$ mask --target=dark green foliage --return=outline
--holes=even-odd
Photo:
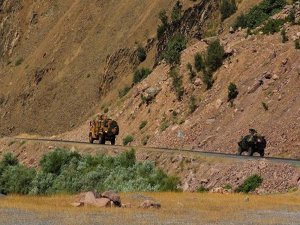
[[[193,96],[191,96],[189,104],[189,109],[190,113],[192,113],[197,109],[196,98]]]
[[[180,76],[177,70],[177,68],[173,67],[172,69],[171,67],[170,73],[171,79],[172,77],[172,82],[173,88],[175,91],[177,98],[178,101],[181,101],[182,99],[182,97],[184,93],[183,83],[182,80],[182,76]]]
[[[7,194],[11,193],[20,194],[32,194],[37,195],[61,193],[75,193],[87,191],[102,191],[106,190],[125,191],[176,191],[179,181],[177,177],[168,177],[162,170],[156,169],[153,163],[147,162],[136,162],[135,150],[128,151],[114,157],[103,155],[98,155],[94,156],[88,155],[83,156],[78,154],[59,149],[45,155],[41,164],[52,165],[54,161],[58,161],[56,156],[60,155],[64,159],[62,164],[59,160],[60,169],[53,169],[58,173],[47,172],[48,169],[37,172],[33,169],[30,169],[20,165],[9,165],[3,159],[0,163],[3,167],[0,171],[0,192]]]
[[[172,65],[174,64],[178,64],[180,63],[180,59],[181,53],[186,47],[187,42],[184,36],[179,34],[177,34],[171,38],[168,43],[167,46],[166,50],[163,53],[163,57],[166,61],[167,63]]]
[[[249,177],[248,177],[241,186],[238,187],[237,192],[249,193],[249,192],[253,191],[260,186],[263,180],[259,175],[253,175]]]
[[[151,70],[147,68],[140,68],[142,69],[137,69],[134,74],[133,79],[133,83],[136,84],[140,82],[146,78],[151,72]]]
[[[170,125],[168,121],[167,120],[163,120],[160,126],[160,129],[162,132],[166,130]]]
[[[22,64],[24,60],[22,57],[20,57],[16,60],[15,65],[16,66],[18,66]]]
[[[208,189],[206,188],[202,185],[197,188],[197,192],[201,193],[208,192]]]
[[[150,138],[150,137],[151,136],[147,135],[143,137],[142,140],[142,145],[145,146],[146,146]]]
[[[139,129],[142,130],[148,123],[148,121],[142,121],[140,124]]]
[[[245,15],[243,14],[237,18],[237,19],[234,25],[235,29],[239,28],[237,27],[247,28],[247,27],[252,29],[258,27],[270,17],[279,11],[287,4],[285,0],[263,0],[261,3],[251,9],[250,12]]]
[[[295,49],[300,49],[300,40],[298,39],[296,39],[295,42]]]
[[[228,184],[225,184],[223,188],[226,190],[232,190],[232,185]]]
[[[239,94],[236,84],[232,83],[230,83],[228,87],[228,102],[233,101],[238,95]]]
[[[0,165],[4,167],[9,166],[15,166],[19,164],[17,157],[11,153],[7,153],[5,154],[4,154],[3,158],[0,164]]]
[[[160,21],[161,19],[161,24],[158,26],[157,31],[157,38],[160,39],[163,35],[164,33],[167,29],[169,25],[168,21],[168,17],[165,10],[161,10],[163,11],[160,11],[159,16]]]
[[[216,71],[223,63],[224,56],[225,52],[223,46],[221,45],[219,40],[216,40],[209,44],[207,51],[206,58],[206,64],[209,70],[212,72]]]
[[[123,145],[125,146],[129,144],[134,141],[134,137],[130,135],[127,135],[127,136],[123,138]]]
[[[141,47],[140,45],[137,50],[137,56],[140,62],[144,62],[146,60],[147,56],[147,54],[145,48]]]
[[[235,0],[222,0],[221,7],[220,5],[221,19],[222,21],[229,17],[236,12],[237,8]]]
[[[171,16],[172,22],[176,22],[175,23],[180,21],[182,17],[182,7],[183,7],[181,2],[179,1],[177,1],[174,6],[172,10]]]
[[[289,40],[287,34],[286,35],[286,30],[284,29],[282,29],[281,33],[282,39],[282,43],[285,43]]]
[[[125,86],[123,89],[119,90],[119,98],[121,98],[127,95],[127,93],[132,89],[128,86]]]
[[[206,86],[207,91],[208,90],[212,88],[214,81],[213,82],[213,77],[212,73],[208,71],[204,71],[203,76],[203,81]]]
[[[43,172],[48,173],[52,173],[57,175],[60,174],[63,167],[67,162],[69,162],[74,159],[79,160],[81,156],[77,153],[76,152],[72,152],[62,149],[56,149],[56,150],[47,154],[43,156],[40,162],[40,165]]]
[[[292,9],[289,14],[287,20],[292,23],[292,25],[296,24],[296,14],[295,9]]]
[[[195,67],[197,71],[197,72],[204,71],[205,69],[205,64],[201,54],[200,53],[196,53],[195,57],[194,58],[195,62],[194,65],[195,63]]]
[[[189,62],[187,65],[187,69],[189,70],[189,80],[192,82],[195,78],[197,75],[195,71],[194,71],[192,66]]]
[[[273,34],[279,32],[281,28],[285,21],[286,20],[278,19],[272,19],[268,20],[266,24],[265,24],[261,30],[264,34]]]

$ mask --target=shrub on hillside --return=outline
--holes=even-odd
[[[285,29],[282,29],[281,33],[282,39],[282,43],[285,43],[289,40]]]
[[[236,22],[235,22],[234,26],[236,29],[240,27],[245,28],[251,28],[251,29],[255,28],[259,26],[271,16],[273,15],[282,9],[287,3],[285,0],[263,0],[261,3],[253,7],[247,14],[243,14],[237,18]]]
[[[191,96],[190,98],[189,105],[189,109],[190,113],[193,113],[197,108],[196,100],[195,96]]]
[[[266,24],[262,27],[261,31],[265,34],[273,34],[279,32],[281,28],[285,21],[286,20],[280,19],[272,19],[268,20]]]
[[[212,88],[214,83],[213,76],[212,72],[208,71],[204,71],[203,75],[203,79],[202,79],[205,85],[206,85],[206,89],[208,90]]]
[[[237,192],[249,193],[249,192],[253,191],[260,186],[263,180],[260,176],[255,174],[256,175],[253,175],[247,178],[242,185],[238,187]]]
[[[209,70],[212,72],[216,71],[223,63],[224,56],[225,52],[223,46],[221,45],[219,40],[216,40],[209,44],[206,55],[206,64]]]
[[[159,13],[159,19],[161,20],[161,24],[158,26],[157,31],[157,38],[160,39],[163,35],[167,29],[169,25],[168,21],[168,17],[166,12],[165,10],[161,10]]]
[[[140,62],[144,62],[146,60],[147,56],[147,54],[145,48],[141,47],[140,45],[137,50],[137,56]]]
[[[221,16],[221,20],[224,21],[225,19],[229,17],[236,12],[237,8],[235,0],[222,0],[222,2],[220,8]]]
[[[192,82],[195,78],[197,75],[196,73],[193,69],[192,65],[189,63],[187,64],[187,68],[189,72],[189,80]]]
[[[298,39],[296,39],[295,42],[295,49],[300,49],[300,40]]]
[[[163,57],[169,65],[170,63],[171,65],[180,63],[180,59],[181,53],[186,47],[187,42],[184,36],[180,34],[177,34],[171,38],[168,43],[167,46],[166,50],[163,53]]]
[[[133,79],[133,83],[136,84],[140,82],[146,78],[151,72],[151,70],[147,68],[140,68],[142,69],[137,69],[134,73]]]
[[[172,22],[175,22],[176,23],[180,21],[182,17],[182,7],[183,7],[181,2],[179,1],[177,1],[174,6],[172,10],[171,16]]]
[[[118,91],[119,98],[122,98],[128,94],[128,92],[132,89],[128,86],[125,86],[124,88]]]
[[[205,64],[201,54],[200,53],[196,53],[195,57],[194,58],[195,63],[194,63],[195,65],[195,69],[196,67],[197,72],[204,71],[205,69]]]
[[[230,83],[228,87],[228,102],[233,101],[238,95],[239,94],[236,84],[232,83]]]
[[[182,76],[180,76],[177,70],[177,68],[173,67],[175,68],[171,68],[170,73],[170,75],[172,79],[172,84],[174,91],[175,89],[176,96],[178,101],[181,101],[182,99],[183,93],[184,95],[184,90],[183,85]]]
[[[123,145],[125,146],[129,144],[134,141],[134,137],[130,135],[127,135],[127,136],[123,138]]]
[[[139,129],[142,130],[148,123],[148,121],[142,121],[140,124]]]

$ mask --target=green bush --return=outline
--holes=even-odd
[[[133,79],[133,83],[136,84],[140,82],[146,78],[150,73],[151,75],[151,70],[147,68],[140,68],[142,69],[137,69],[134,74]]]
[[[22,57],[20,57],[16,60],[15,65],[16,66],[18,66],[22,64],[24,60]]]
[[[172,84],[173,88],[175,91],[177,98],[178,101],[181,101],[182,99],[183,93],[184,95],[184,90],[183,85],[182,76],[179,75],[177,69],[178,68],[173,67],[170,71],[170,75],[172,79]]]
[[[142,145],[145,146],[147,145],[150,138],[150,137],[151,136],[147,135],[143,137],[142,140]]]
[[[205,85],[206,85],[206,89],[208,90],[212,88],[214,82],[212,73],[208,71],[204,71],[203,75],[203,79],[202,79]]]
[[[7,165],[0,173],[0,192],[8,194],[10,193],[39,195],[61,193],[76,193],[88,191],[97,191],[112,190],[125,192],[140,191],[176,191],[179,183],[179,179],[175,177],[169,177],[161,169],[156,169],[153,163],[147,162],[137,162],[134,149],[127,151],[116,156],[96,155],[97,156],[86,155],[82,156],[77,153],[68,153],[64,152],[60,149],[43,156],[44,161],[52,161],[57,161],[56,156],[61,155],[64,159],[60,169],[53,169],[58,173],[47,172],[42,170],[37,172],[33,169],[27,168],[18,164],[12,166],[7,164],[2,160],[1,165]]]
[[[127,136],[123,138],[123,145],[125,146],[129,144],[134,141],[134,137],[130,135],[127,135]]]
[[[245,28],[251,28],[251,29],[255,28],[259,26],[264,22],[271,16],[280,11],[287,3],[285,0],[263,0],[261,3],[255,6],[245,15],[243,14],[237,18],[236,23],[235,21],[234,28],[236,29],[240,27]]]
[[[225,19],[229,17],[237,11],[237,8],[235,0],[222,0],[222,2],[220,8],[221,16],[221,20],[224,21]]]
[[[119,98],[122,98],[128,94],[128,92],[132,89],[128,86],[125,86],[123,89],[119,90],[119,94],[118,92]]]
[[[273,34],[279,32],[281,28],[285,21],[286,20],[278,19],[272,19],[268,20],[266,24],[265,24],[261,30],[264,34]]]
[[[295,49],[300,49],[300,40],[298,39],[296,39],[295,42]]]
[[[139,129],[142,130],[148,123],[148,121],[142,121],[140,124]]]
[[[228,87],[228,102],[233,101],[238,95],[239,94],[236,84],[232,83],[230,83]]]
[[[3,158],[0,164],[0,165],[4,167],[11,166],[15,166],[19,164],[17,157],[11,153],[7,153],[5,154],[4,154]]]
[[[237,192],[249,193],[249,192],[253,191],[261,185],[263,180],[259,175],[253,175],[249,177],[248,177],[241,186],[238,187]]]
[[[296,24],[296,13],[294,9],[292,9],[289,14],[287,20],[292,23],[292,25]]]
[[[223,63],[224,56],[225,52],[223,46],[221,45],[219,40],[216,40],[209,44],[206,55],[206,64],[210,71],[213,72],[217,70]]]
[[[282,29],[281,33],[282,39],[282,43],[285,43],[289,40],[287,34],[286,35],[286,30],[284,29]]]
[[[163,35],[167,29],[169,25],[168,21],[168,17],[166,12],[165,10],[161,10],[159,13],[159,19],[161,20],[161,24],[158,26],[157,31],[157,38],[160,39]]]
[[[208,189],[206,188],[202,185],[201,185],[197,188],[197,192],[201,193],[208,192]]]
[[[181,20],[182,16],[182,7],[183,7],[181,2],[179,1],[177,1],[174,6],[172,10],[171,16],[172,22],[178,23]]]
[[[189,109],[190,113],[192,113],[197,109],[196,98],[193,96],[191,96],[189,103]]]
[[[195,69],[196,67],[197,72],[204,71],[205,69],[205,64],[201,54],[200,53],[196,53],[195,57],[194,58],[195,63],[194,63],[195,65]]]
[[[232,190],[232,185],[230,184],[225,184],[223,188],[226,190]]]
[[[162,55],[164,59],[165,59],[167,63],[172,65],[174,64],[178,64],[180,63],[180,59],[181,53],[186,47],[187,42],[184,36],[179,34],[177,34],[171,38],[168,43],[167,46],[166,50],[164,51]]]
[[[137,56],[140,62],[144,62],[146,60],[147,56],[147,54],[145,48],[141,47],[140,45],[137,50]]]
[[[168,121],[167,120],[163,120],[160,126],[160,129],[162,132],[166,130],[170,125]]]
[[[194,71],[192,66],[189,62],[187,65],[187,69],[189,70],[189,80],[192,82],[195,78],[197,75],[195,71]]]

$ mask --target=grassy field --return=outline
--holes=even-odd
[[[100,209],[92,207],[74,208],[69,204],[74,200],[75,196],[34,197],[12,196],[0,199],[0,224],[10,225],[48,224],[59,224],[63,225],[80,224],[166,224],[300,224],[300,193],[296,192],[282,195],[271,195],[261,196],[232,194],[232,195],[189,193],[127,193],[121,195],[123,203],[130,203],[133,208],[119,209]],[[136,207],[147,197],[159,201],[162,205],[161,210],[143,210]]]

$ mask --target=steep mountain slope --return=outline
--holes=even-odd
[[[1,35],[0,48],[1,59],[0,82],[0,120],[1,124],[0,135],[6,135],[20,133],[56,134],[68,130],[86,120],[95,110],[98,105],[103,94],[111,92],[114,80],[119,79],[119,83],[127,77],[137,65],[135,50],[137,43],[145,46],[147,39],[155,35],[158,22],[158,13],[162,8],[170,9],[174,4],[175,0],[159,1],[142,0],[136,1],[109,1],[105,0],[73,1],[26,1],[22,0],[14,1],[5,0],[0,2]],[[110,59],[109,55],[117,55],[119,60],[113,74],[105,74],[107,60]],[[155,59],[153,53],[146,63],[151,65]],[[194,3],[187,1],[186,8]],[[154,46],[150,45],[149,51]]]

